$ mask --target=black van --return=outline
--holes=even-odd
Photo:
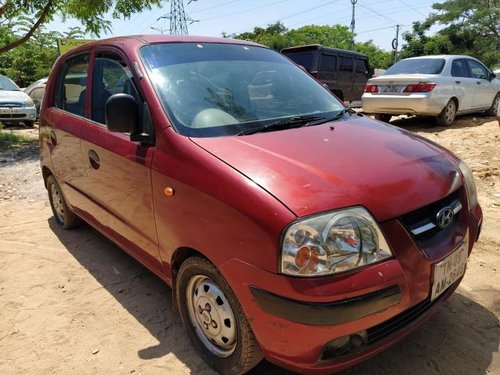
[[[368,60],[367,56],[356,52],[317,45],[304,45],[306,46],[288,47],[280,52],[296,63],[303,66],[307,71],[320,81],[328,86],[330,90],[342,100],[351,102],[361,100],[364,87],[369,78],[371,78],[374,72],[369,66]]]

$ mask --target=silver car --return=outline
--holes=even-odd
[[[37,112],[34,101],[25,93],[11,80],[8,77],[0,75],[0,120],[2,123],[19,122],[24,122],[25,125],[31,127],[33,126],[37,116]]]
[[[419,115],[436,117],[437,123],[443,126],[448,126],[453,122],[457,114],[485,111],[490,115],[495,116],[500,98],[500,82],[491,71],[478,60],[469,56],[451,55],[438,55],[436,56],[425,56],[405,59],[396,63],[382,75],[369,80],[365,88],[362,98],[362,105],[365,113],[374,115],[377,119],[388,122],[393,115]]]

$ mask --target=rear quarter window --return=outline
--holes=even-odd
[[[312,70],[313,60],[313,53],[311,52],[293,53],[289,53],[285,52],[285,55],[297,64],[303,66],[306,70],[310,71]]]
[[[341,57],[340,60],[340,69],[341,71],[352,72],[353,70],[353,58],[349,57]]]

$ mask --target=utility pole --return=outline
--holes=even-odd
[[[190,17],[186,15],[184,8],[184,0],[170,0],[170,13],[164,16],[158,18],[158,20],[163,19],[170,19],[170,26],[169,31],[170,35],[188,35],[188,23],[191,24],[195,22],[199,22],[199,20],[195,20]],[[189,0],[188,4],[192,2],[197,0]]]
[[[393,51],[394,55],[394,63],[397,62],[398,58],[398,48],[399,38],[399,34],[400,24],[396,25],[396,37],[393,39],[392,44]]]
[[[353,50],[354,48],[354,41],[355,23],[355,6],[358,0],[350,0],[352,5],[352,18],[350,27],[351,29],[351,42],[350,49]]]

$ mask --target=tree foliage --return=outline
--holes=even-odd
[[[347,27],[341,25],[325,26],[309,25],[294,29],[288,30],[281,22],[277,22],[268,26],[267,28],[255,27],[253,31],[244,33],[231,35],[223,34],[223,36],[251,41],[265,45],[275,50],[279,51],[286,47],[311,44],[319,44],[324,46],[345,49],[349,49],[351,38],[351,33]],[[392,57],[390,53],[379,48],[371,41],[363,43],[356,43],[354,50],[367,55],[372,66],[386,68],[391,65]]]
[[[425,21],[413,23],[412,31],[403,34],[404,44],[401,53],[401,57],[407,57],[437,54],[463,54],[472,56],[477,58],[492,68],[500,64],[500,0],[448,0],[442,3],[433,3],[433,8],[436,12],[432,13]],[[432,36],[428,35],[432,26],[445,26]]]
[[[68,18],[73,18],[79,21],[87,32],[98,37],[102,32],[110,30],[110,21],[105,19],[105,15],[111,11],[113,18],[130,17],[134,12],[139,12],[145,9],[150,9],[152,5],[160,5],[161,0],[43,0],[5,0],[0,5],[0,25],[11,30],[13,25],[18,25],[24,21],[24,29],[17,29],[24,32],[14,34],[16,38],[9,38],[9,43],[0,45],[0,54],[6,52],[23,44],[30,40],[43,25],[53,19],[54,15],[62,16],[64,20]]]

